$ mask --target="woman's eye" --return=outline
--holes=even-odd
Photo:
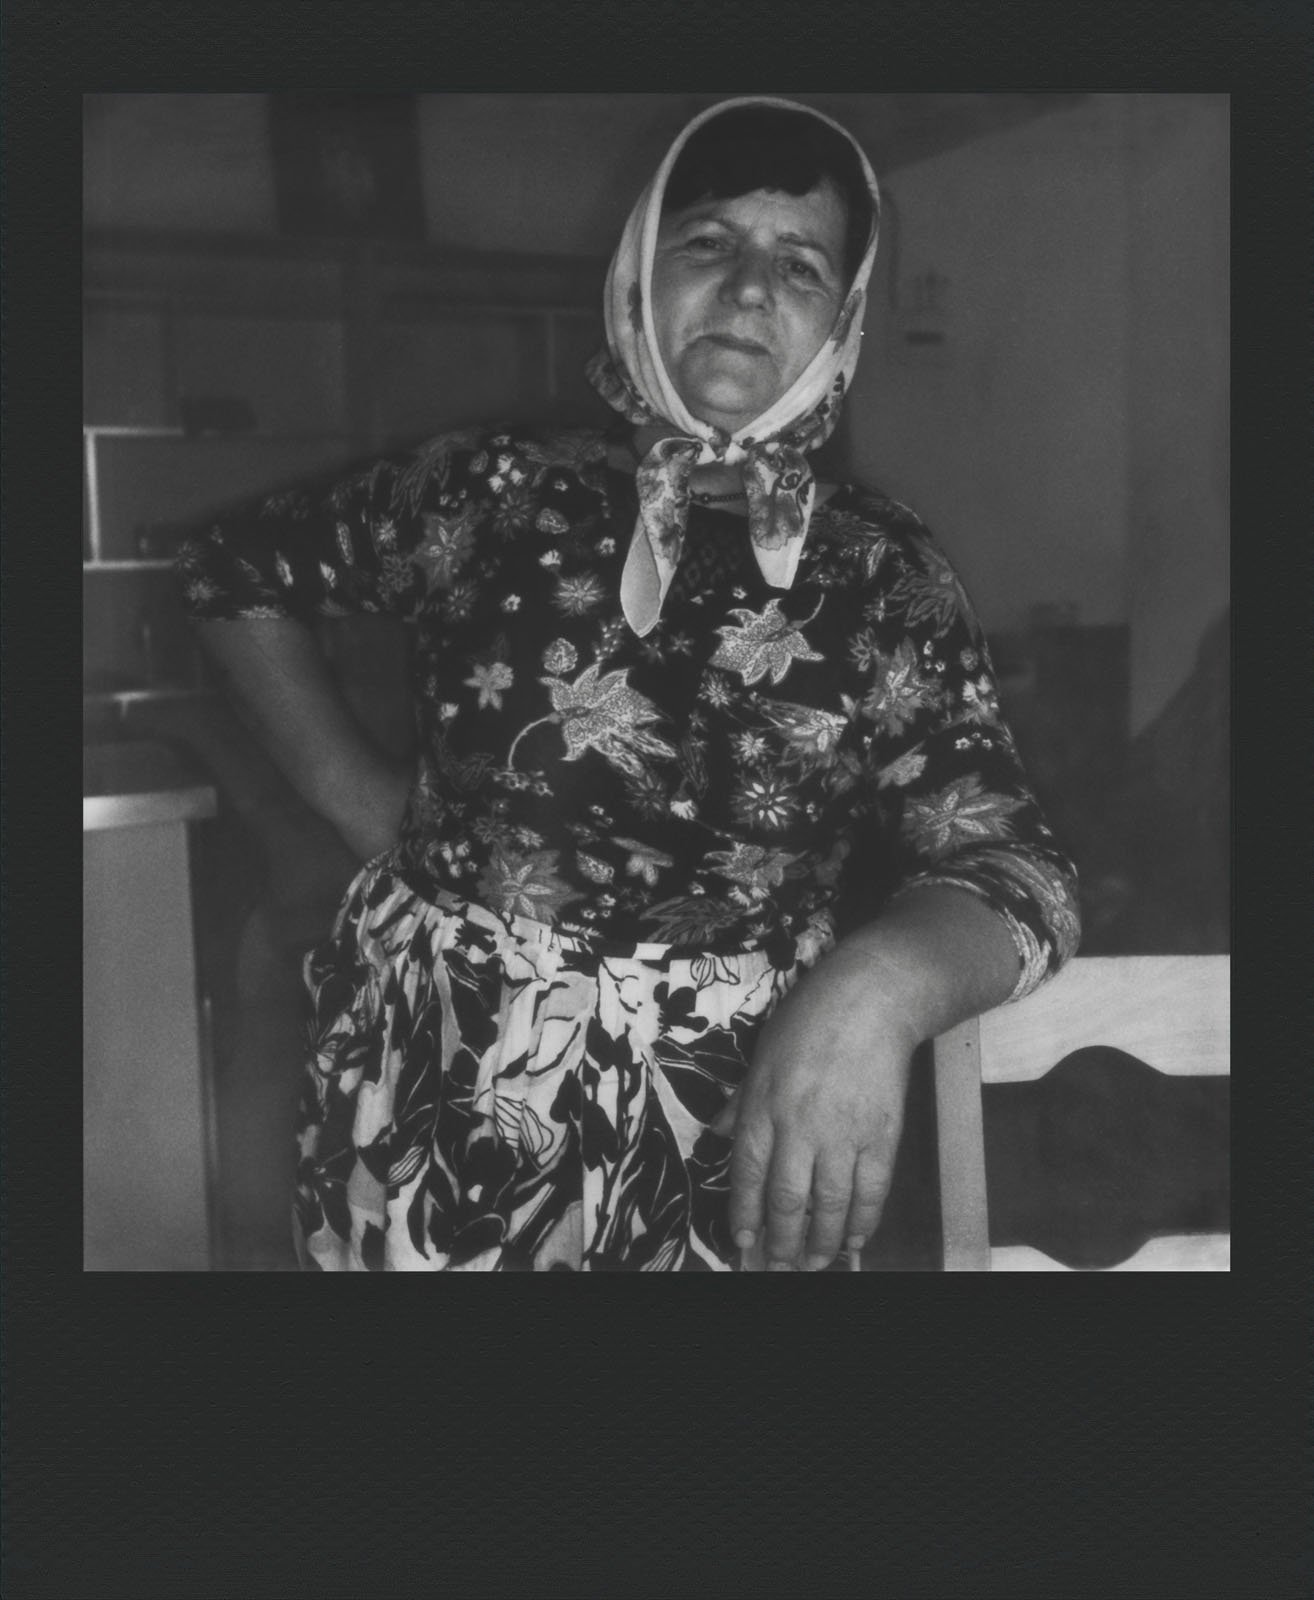
[[[717,236],[706,235],[702,236],[696,236],[687,243],[693,248],[718,250],[723,247],[724,241]]]
[[[786,271],[788,275],[811,281],[820,281],[820,274],[809,262],[799,259],[793,259],[786,263]]]

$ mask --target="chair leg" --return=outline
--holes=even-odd
[[[980,1023],[974,1018],[936,1039],[933,1046],[936,1095],[939,1178],[945,1271],[987,1271],[991,1268],[985,1171],[980,1063]]]

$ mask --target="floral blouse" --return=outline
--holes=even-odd
[[[178,558],[188,610],[197,618],[306,618],[362,611],[392,613],[416,626],[417,776],[402,825],[398,862],[414,882],[579,935],[695,947],[709,954],[795,935],[829,914],[857,874],[869,904],[921,883],[951,884],[980,896],[1008,925],[1023,963],[1015,997],[1027,992],[1071,955],[1079,935],[1074,876],[1027,787],[1010,732],[1001,720],[985,638],[954,571],[913,512],[877,494],[846,486],[816,508],[792,589],[772,590],[760,574],[742,518],[693,505],[679,567],[656,628],[640,640],[620,614],[620,575],[638,512],[633,478],[609,465],[602,433],[482,430],[450,433],[331,485],[272,496],[188,542]]]

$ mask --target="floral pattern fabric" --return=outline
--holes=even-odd
[[[306,977],[313,1005],[312,1056],[300,1111],[295,1235],[306,1268],[332,1271],[731,1270],[743,1264],[728,1233],[729,1141],[708,1127],[746,1072],[756,1033],[772,1008],[829,943],[818,934],[775,961],[763,951],[674,959],[644,946],[600,948],[520,917],[500,917],[442,894],[437,905],[416,892],[393,855],[368,865],[353,882],[331,938],[306,960]]]
[[[862,871],[877,897],[927,882],[951,883],[982,897],[1009,926],[1022,961],[1019,996],[1063,963],[1078,937],[1074,879],[1028,788],[999,706],[985,639],[953,569],[914,514],[882,496],[845,486],[817,508],[792,588],[772,590],[752,556],[743,519],[695,506],[661,623],[641,639],[619,611],[620,562],[635,514],[635,479],[609,465],[603,436],[486,430],[447,435],[332,484],[269,499],[191,542],[180,558],[188,606],[197,617],[299,617],[387,611],[416,625],[417,777],[402,826],[399,860],[415,882],[579,936],[691,946],[709,953],[793,937],[830,919],[841,891]]]

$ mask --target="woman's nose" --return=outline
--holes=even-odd
[[[731,303],[753,307],[769,304],[772,293],[771,264],[768,258],[751,252],[745,252],[736,258],[722,283],[722,297]]]

